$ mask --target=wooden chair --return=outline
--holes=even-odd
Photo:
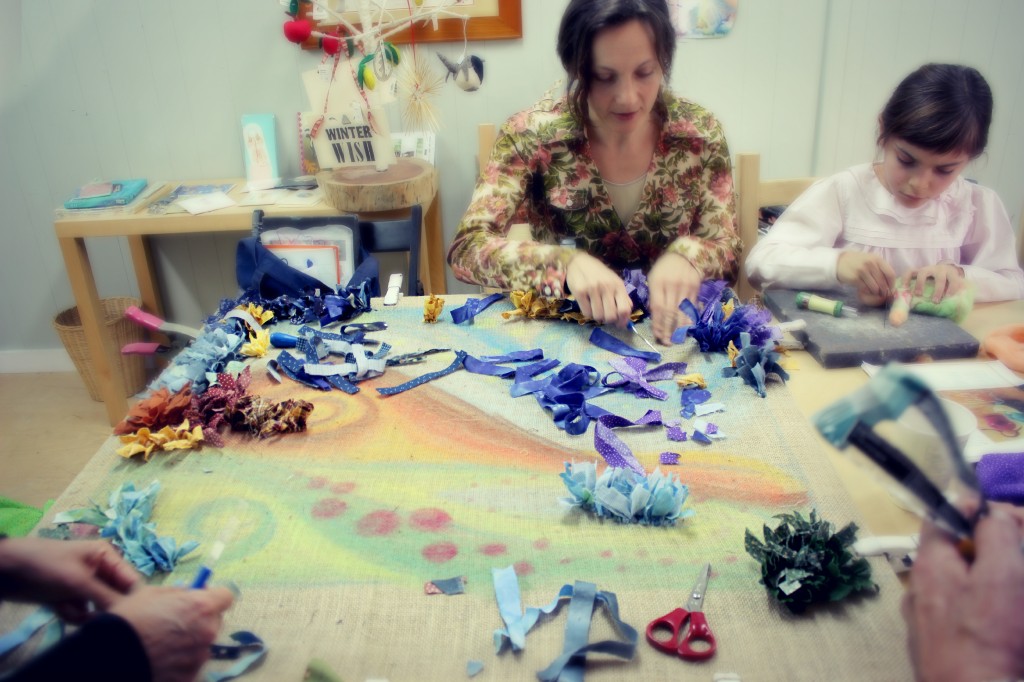
[[[365,220],[354,214],[340,214],[335,216],[315,217],[266,216],[260,208],[253,212],[252,223],[253,235],[258,236],[263,231],[285,227],[304,229],[327,225],[340,225],[350,229],[353,236],[354,265],[358,265],[362,249],[372,253],[389,252],[408,252],[408,269],[404,279],[407,295],[422,295],[423,288],[419,278],[422,220],[422,206],[414,205],[409,210],[408,217]],[[388,282],[382,281],[381,286],[386,287]]]
[[[742,248],[736,292],[742,301],[747,301],[756,293],[745,273],[745,263],[747,255],[758,239],[758,218],[760,208],[765,206],[788,205],[818,179],[814,177],[806,177],[772,180],[760,180],[760,154],[739,154],[737,158],[738,172],[737,184],[740,233]]]
[[[489,123],[483,123],[478,126],[478,172],[483,173],[486,168],[490,155],[497,137],[496,125]]]

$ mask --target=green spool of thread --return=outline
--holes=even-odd
[[[853,317],[857,315],[856,309],[844,306],[844,302],[828,299],[817,295],[799,291],[796,295],[796,305],[800,308],[831,315],[837,317]]]

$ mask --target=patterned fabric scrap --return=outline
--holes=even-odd
[[[607,387],[619,389],[635,395],[640,398],[655,398],[659,400],[665,400],[669,397],[667,392],[651,385],[652,382],[671,379],[674,374],[684,372],[687,365],[682,362],[671,362],[649,369],[645,360],[635,357],[628,357],[621,359],[613,359],[609,361],[614,369],[602,379],[602,383]]]
[[[465,589],[466,580],[465,576],[456,576],[456,577],[445,579],[436,579],[425,583],[424,588],[425,594],[430,595],[444,594],[447,595],[455,595],[464,593]]]
[[[628,468],[640,475],[645,475],[645,471],[628,447],[613,433],[612,429],[620,427],[662,425],[661,411],[655,410],[648,410],[644,415],[635,421],[611,414],[602,415],[598,419],[598,423],[595,429],[595,447],[610,466],[617,468]]]
[[[681,456],[679,453],[670,452],[666,451],[661,453],[659,457],[659,462],[664,465],[677,465]],[[685,441],[685,433],[683,433],[684,439]]]
[[[789,374],[778,364],[779,354],[767,346],[762,347],[753,344],[750,335],[745,332],[740,334],[741,349],[737,350],[730,340],[730,356],[732,360],[732,366],[723,368],[723,376],[728,378],[738,376],[742,378],[745,383],[753,387],[760,397],[766,397],[766,380],[769,375],[776,375],[783,383],[789,378]]]
[[[204,437],[202,425],[191,426],[186,418],[178,427],[165,426],[155,433],[145,426],[136,432],[119,436],[120,440],[124,445],[116,450],[117,454],[127,459],[139,454],[143,455],[144,460],[148,462],[154,450],[161,450],[165,451],[195,449],[199,448]]]
[[[1024,504],[1024,452],[984,454],[979,461],[976,470],[979,486],[984,498],[996,501],[1008,502],[1018,505]]]
[[[244,338],[240,335],[226,332],[223,328],[215,328],[205,332],[177,355],[170,366],[163,371],[149,386],[150,390],[156,391],[165,387],[172,392],[177,392],[190,385],[193,394],[201,394],[208,386],[207,373],[222,371],[229,361],[237,359],[239,349]]]
[[[656,468],[651,474],[643,475],[625,468],[607,467],[601,475],[597,476],[595,463],[585,462],[576,465],[565,463],[565,470],[560,476],[573,497],[562,499],[571,506],[578,507],[600,518],[608,518],[618,522],[658,526],[675,524],[678,519],[693,516],[693,510],[682,510],[690,490],[674,474],[664,475]]]
[[[114,435],[122,435],[136,432],[143,427],[158,430],[163,427],[174,424],[179,424],[185,419],[185,414],[192,402],[192,394],[189,386],[185,386],[181,390],[172,393],[167,387],[162,387],[151,393],[132,406],[124,420],[117,425],[113,431]]]

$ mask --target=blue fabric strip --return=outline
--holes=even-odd
[[[481,299],[468,298],[464,305],[451,310],[451,316],[455,324],[469,323],[472,324],[474,317],[495,302],[504,298],[504,293],[496,293]]]
[[[634,348],[617,338],[604,331],[601,327],[595,327],[592,332],[589,341],[599,347],[619,355],[639,358],[653,362],[657,362],[661,360],[661,354],[650,351],[644,351]]]
[[[24,618],[14,630],[0,637],[0,658],[21,646],[26,642],[39,630],[45,627],[52,622],[57,621],[55,613],[47,608],[40,608]]]
[[[456,358],[448,368],[423,375],[405,383],[394,387],[376,389],[380,395],[390,396],[397,394],[416,387],[433,380],[448,375],[461,368],[467,355],[465,351],[456,351]]]

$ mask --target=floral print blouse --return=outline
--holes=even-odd
[[[564,298],[566,269],[577,248],[585,250],[617,272],[630,267],[647,271],[666,249],[685,257],[707,279],[735,279],[741,247],[737,226],[731,164],[725,137],[715,117],[699,105],[666,93],[668,116],[650,166],[638,209],[626,225],[621,222],[592,156],[583,126],[569,113],[565,98],[543,100],[532,108],[511,117],[502,127],[486,169],[479,179],[469,206],[448,252],[448,261],[459,281],[507,290],[534,290],[546,297]],[[517,241],[506,238],[511,224],[528,223],[534,241]],[[575,243],[575,247],[563,245],[566,240]]]

